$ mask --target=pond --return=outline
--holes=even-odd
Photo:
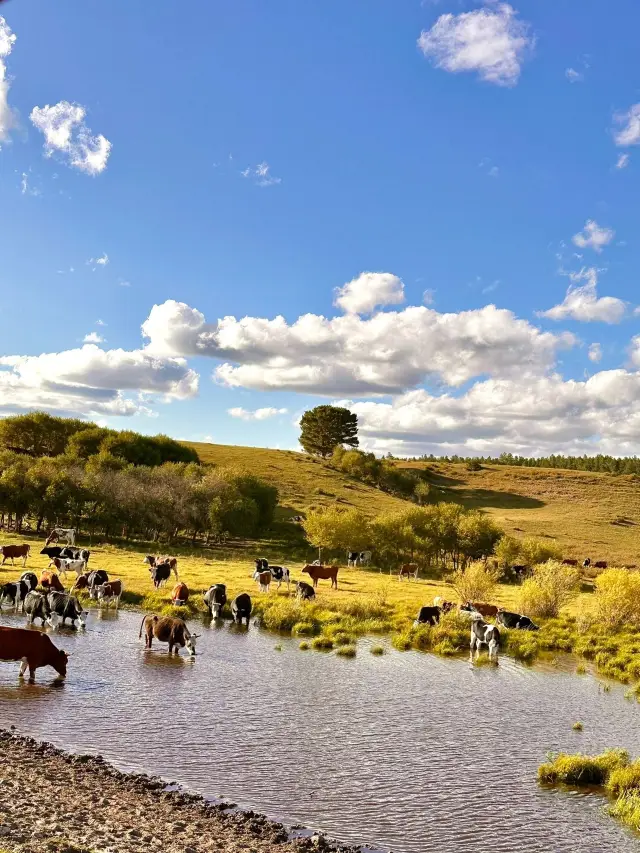
[[[549,750],[597,752],[619,745],[640,756],[640,707],[622,699],[622,686],[605,693],[593,677],[574,675],[574,666],[526,668],[503,656],[498,668],[471,668],[467,661],[392,650],[382,658],[369,654],[367,641],[360,642],[356,659],[299,650],[297,641],[277,638],[254,627],[241,633],[228,624],[203,628],[196,658],[169,658],[163,645],[147,653],[138,637],[141,615],[124,612],[103,617],[92,612],[86,632],[56,634],[53,641],[71,653],[68,679],[61,689],[52,688],[53,671],[39,669],[36,685],[19,684],[16,664],[0,664],[0,723],[75,752],[99,753],[123,770],[153,773],[210,797],[221,797],[289,824],[301,823],[344,841],[400,853],[476,853],[479,847],[507,853],[638,851],[640,840],[603,813],[604,799],[596,794],[541,790],[536,783],[536,769]],[[24,618],[3,612],[0,624],[23,625]],[[577,719],[585,723],[582,734],[571,730]]]

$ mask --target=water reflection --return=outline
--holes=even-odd
[[[640,755],[639,706],[622,700],[624,687],[602,692],[593,678],[574,676],[575,662],[562,659],[542,667],[526,668],[503,656],[499,668],[469,668],[468,662],[411,653],[371,656],[363,643],[355,660],[298,651],[296,643],[255,629],[214,622],[202,631],[195,660],[184,654],[170,657],[163,643],[146,652],[138,637],[141,615],[123,612],[90,616],[86,632],[52,634],[55,643],[71,654],[68,677],[63,689],[52,688],[53,674],[39,669],[36,686],[18,683],[17,664],[0,664],[0,722],[80,752],[100,752],[124,769],[152,772],[213,797],[219,796],[278,818],[323,830],[339,838],[404,853],[477,853],[479,844],[499,853],[526,850],[530,853],[589,853],[638,851],[638,839],[602,813],[603,799],[591,793],[575,795],[538,788],[535,770],[549,750],[593,752],[620,745]],[[163,717],[161,737],[149,738],[147,709],[151,700],[171,711]],[[1,615],[0,622],[23,625],[23,617]],[[585,724],[582,734],[570,730],[578,718]],[[81,714],[82,726],[70,725]]]

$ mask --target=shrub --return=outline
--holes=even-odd
[[[598,576],[595,582],[595,611],[597,619],[611,628],[618,628],[624,625],[640,625],[640,572],[618,569],[608,569]]]
[[[582,722],[578,721],[573,724],[572,729],[575,731],[579,731],[579,732],[583,731],[583,726]]]
[[[309,650],[310,646],[308,642],[304,641],[299,644],[299,649],[303,651]]]
[[[385,654],[385,649],[383,646],[379,645],[375,645],[370,648],[370,653],[373,655],[377,656],[381,656]]]
[[[549,561],[534,567],[533,576],[524,582],[521,589],[519,606],[521,611],[532,618],[552,618],[557,616],[561,608],[572,600],[578,593],[580,578],[579,571],[574,567],[566,565],[556,561]]]
[[[608,814],[618,819],[628,826],[636,830],[640,830],[640,793],[635,791],[631,791],[620,796],[613,805],[609,806],[607,810]]]
[[[499,571],[481,560],[469,564],[464,568],[460,568],[451,576],[450,581],[462,602],[469,601],[486,601],[490,599],[495,591],[499,577]]]
[[[606,786],[609,793],[616,796],[626,793],[632,790],[640,794],[640,760],[637,760],[629,765],[617,768],[611,772]]]
[[[504,568],[508,568],[518,563],[520,557],[521,547],[521,542],[513,536],[504,535],[497,544],[495,550],[495,556],[500,566]]]
[[[292,628],[292,634],[302,636],[312,636],[318,632],[318,626],[311,622],[300,621],[294,624]]]
[[[596,756],[589,756],[581,754],[572,755],[561,753],[554,757],[551,761],[540,766],[538,770],[538,780],[548,784],[555,784],[562,783],[572,785],[604,785],[613,771],[627,766],[629,762],[629,754],[623,749],[613,749]]]
[[[311,643],[312,649],[324,651],[333,649],[334,643],[329,637],[321,636],[314,639]]]
[[[549,560],[562,561],[562,551],[558,546],[533,537],[527,537],[521,542],[520,553],[523,564],[533,566],[547,562]]]
[[[342,646],[337,649],[336,654],[343,657],[350,658],[354,658],[356,655],[356,646]]]

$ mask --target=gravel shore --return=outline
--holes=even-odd
[[[291,853],[358,853],[360,848],[338,845],[320,836],[292,840],[286,827],[259,814],[238,811],[225,804],[210,804],[201,797],[178,791],[167,791],[163,780],[143,775],[121,773],[99,756],[69,755],[49,744],[0,729],[0,851],[15,853],[146,853],[150,850],[166,853]]]

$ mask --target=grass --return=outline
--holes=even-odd
[[[370,647],[370,653],[375,656],[383,656],[386,652],[384,646],[380,645],[374,645]]]
[[[573,724],[572,728],[573,730],[578,732],[582,732],[584,728],[583,723],[579,721],[578,721]]]
[[[355,658],[357,653],[356,647],[351,645],[341,646],[336,651],[336,655],[347,658]]]

